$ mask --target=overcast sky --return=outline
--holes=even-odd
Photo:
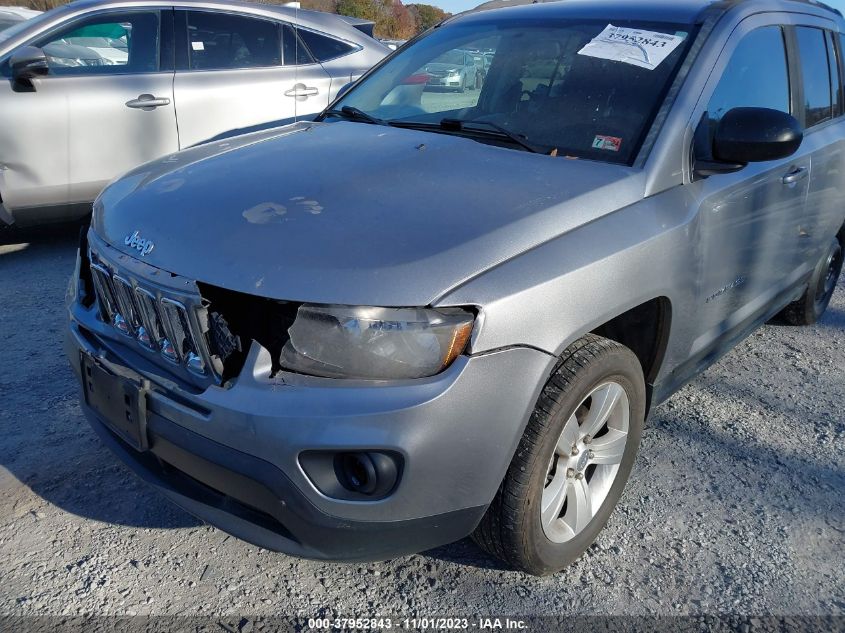
[[[458,13],[475,7],[486,0],[429,0],[431,4],[438,6],[448,12],[453,13]],[[827,3],[845,13],[845,0],[828,0]]]

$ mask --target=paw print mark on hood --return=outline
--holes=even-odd
[[[282,221],[287,212],[287,208],[283,205],[271,202],[262,202],[246,210],[242,213],[243,217],[249,222],[255,224],[259,224],[278,223]]]
[[[304,196],[298,196],[290,199],[291,202],[293,202],[303,210],[309,214],[316,215],[322,212],[324,208],[315,200],[306,199]]]

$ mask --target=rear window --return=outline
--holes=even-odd
[[[191,70],[217,70],[268,67],[281,65],[280,25],[272,21],[222,13],[188,11],[188,47],[190,66]]]
[[[832,118],[832,107],[831,80],[827,46],[827,39],[823,30],[810,27],[796,27],[796,33],[804,82],[804,108],[805,124],[808,128]]]
[[[832,107],[832,114],[835,118],[842,113],[842,87],[839,70],[841,64],[837,57],[837,52],[835,44],[835,36],[832,32],[827,32],[827,39],[829,62],[829,67],[831,79]]]
[[[314,57],[318,62],[323,62],[343,56],[357,50],[356,46],[350,44],[322,34],[300,28],[298,31],[301,38],[307,46]]]
[[[283,25],[283,40],[284,64],[289,66],[294,65],[303,65],[313,63],[314,61],[306,47],[302,43],[291,26]]]

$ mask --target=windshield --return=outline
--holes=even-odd
[[[492,142],[523,150],[517,142],[505,143],[503,131],[511,133],[538,150],[553,155],[631,164],[691,41],[689,27],[660,23],[634,23],[624,20],[579,21],[571,20],[520,22],[492,20],[443,26],[388,60],[334,105],[336,110],[353,108],[387,124],[465,135],[483,142]],[[465,58],[478,60],[464,65]]]

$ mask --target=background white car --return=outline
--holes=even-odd
[[[366,33],[373,23],[294,8],[233,1],[80,0],[0,31],[0,223],[24,225],[74,219],[90,212],[92,201],[108,182],[137,165],[197,144],[313,116],[322,111],[341,90],[391,51]]]
[[[36,16],[43,12],[17,7],[12,7],[0,6],[0,32],[14,25]]]

